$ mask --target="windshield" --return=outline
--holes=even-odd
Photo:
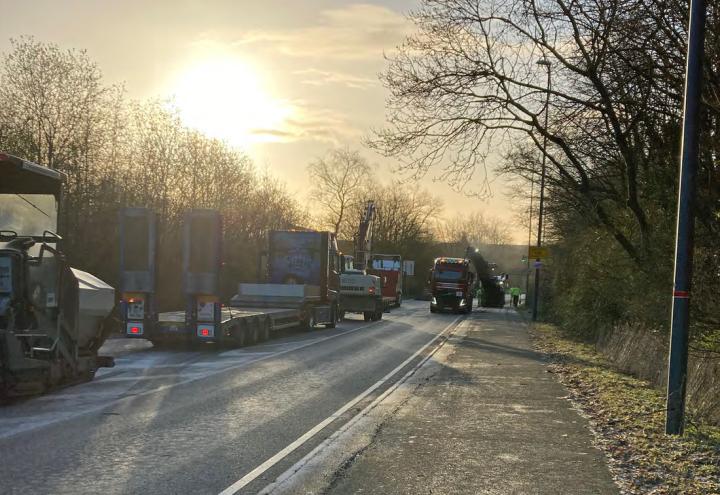
[[[0,194],[0,230],[8,230],[16,232],[19,236],[42,236],[44,231],[48,230],[53,232],[57,232],[57,202],[54,196],[49,194]]]
[[[463,276],[463,272],[454,270],[448,270],[436,269],[434,273],[436,280],[460,280]]]

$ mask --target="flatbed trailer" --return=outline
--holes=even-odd
[[[155,264],[145,260],[153,260],[154,244],[147,239],[156,239],[154,222],[144,220],[152,216],[146,209],[128,209],[121,216],[121,234],[135,227],[132,244],[122,238],[121,275],[125,282],[123,294],[122,315],[125,321],[126,335],[131,338],[142,338],[158,343],[181,341],[200,343],[218,343],[230,346],[250,345],[268,339],[273,332],[292,327],[311,329],[319,324],[334,329],[339,316],[338,292],[339,284],[338,268],[339,255],[334,237],[329,233],[309,231],[271,231],[269,237],[268,283],[241,283],[235,296],[226,304],[221,304],[218,292],[221,263],[222,219],[216,210],[191,210],[186,212],[183,245],[183,286],[186,302],[185,311],[152,312],[155,286],[147,281],[155,281]],[[144,262],[132,264],[133,271],[123,262],[133,251]],[[138,272],[136,265],[145,270]]]
[[[198,325],[197,335],[192,328],[188,328],[185,322],[186,315],[184,311],[159,313],[156,331],[149,339],[155,343],[183,340],[192,341],[197,339],[206,342],[214,342],[236,346],[251,345],[269,339],[274,332],[284,329],[302,326],[302,311],[298,309],[286,308],[242,308],[222,307],[218,327]]]

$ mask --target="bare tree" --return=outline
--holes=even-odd
[[[652,210],[666,201],[656,191],[666,192],[667,186],[654,188],[659,178],[657,166],[669,169],[675,145],[665,145],[667,137],[676,138],[681,106],[685,9],[677,1],[639,0],[547,0],[425,0],[411,16],[418,29],[390,59],[383,80],[390,92],[388,126],[377,134],[371,145],[387,155],[403,159],[405,167],[419,174],[440,168],[451,183],[462,185],[490,162],[499,163],[503,171],[530,177],[537,173],[537,161],[525,162],[512,159],[520,148],[547,157],[549,193],[563,194],[565,205],[580,211],[589,223],[608,232],[637,264],[642,267],[655,240]],[[711,79],[712,90],[707,90],[709,102],[719,87],[717,78]],[[545,101],[549,98],[549,126],[544,123]],[[708,159],[703,168],[713,176],[718,176]],[[552,73],[552,85],[548,87],[547,69]],[[543,59],[551,65],[537,66],[538,59]]]
[[[308,165],[307,169],[313,184],[312,195],[313,199],[320,208],[320,222],[330,226],[337,235],[342,230],[349,217],[351,211],[363,202],[362,193],[372,180],[370,164],[356,151],[348,149],[338,149],[330,152],[325,158],[319,159]]]
[[[498,245],[510,243],[510,232],[506,221],[498,218],[486,215],[479,210],[468,215],[446,219],[439,221],[435,228],[435,235],[440,242],[452,243],[465,242],[467,245],[478,246],[486,244]]]

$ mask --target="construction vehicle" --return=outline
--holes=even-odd
[[[401,256],[393,254],[371,254],[370,259],[368,273],[380,277],[382,286],[382,291],[383,303],[387,306],[400,307],[402,302],[403,292],[403,265]]]
[[[0,271],[0,398],[5,399],[17,396],[42,393],[57,386],[91,379],[98,367],[114,365],[112,357],[98,356],[98,351],[112,329],[110,316],[115,305],[113,288],[89,273],[69,267],[60,247],[62,239],[57,232],[64,174],[7,154],[0,154]]]
[[[345,255],[346,265],[340,277],[341,307],[340,313],[342,319],[346,313],[362,313],[365,321],[376,321],[381,319],[385,308],[382,293],[382,287],[380,278],[374,275],[370,275],[366,272],[372,248],[372,228],[375,212],[375,206],[373,201],[368,201],[364,212],[360,220],[358,231],[355,237],[355,252],[353,257]]]
[[[183,244],[183,289],[186,300],[185,311],[158,312],[156,319],[153,315],[124,311],[126,336],[147,339],[158,345],[172,340],[194,343],[218,343],[229,346],[249,345],[268,339],[274,331],[292,327],[313,328],[319,324],[334,329],[339,317],[339,285],[340,257],[334,235],[327,232],[303,231],[271,231],[268,236],[267,282],[261,283],[240,283],[236,294],[225,304],[221,304],[219,291],[221,271],[222,219],[216,210],[191,210],[185,213]],[[131,308],[130,295],[135,299],[139,295],[137,291],[125,293],[124,307]],[[141,248],[151,249],[152,244],[144,242],[147,236],[141,236]],[[151,300],[155,295],[146,293],[143,300]],[[127,245],[121,244],[122,249],[130,249]],[[129,276],[122,273],[123,281]]]
[[[457,312],[471,313],[472,309],[477,277],[470,259],[450,257],[441,257],[434,260],[433,268],[430,270],[429,281],[431,297],[430,311],[434,313],[447,308]]]

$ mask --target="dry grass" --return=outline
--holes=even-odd
[[[598,444],[607,454],[611,470],[624,494],[682,494],[695,495],[720,494],[720,429],[690,423],[684,437],[673,437],[664,435],[665,396],[646,382],[619,372],[589,344],[577,342],[551,325],[538,325],[533,330],[536,346],[551,359],[551,371],[557,373],[570,391],[571,398],[590,419]]]

